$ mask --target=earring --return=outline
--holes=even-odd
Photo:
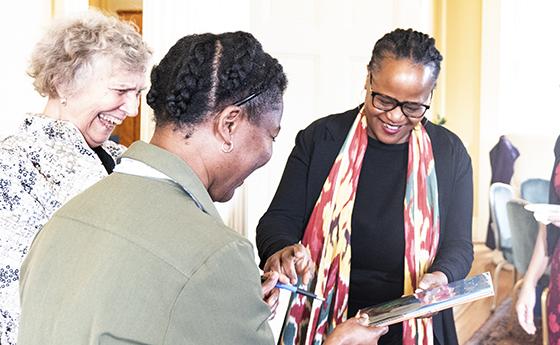
[[[228,153],[232,152],[233,148],[233,142],[232,142],[228,144],[225,142],[223,142],[221,146],[221,148],[222,152],[227,153]],[[228,146],[230,147],[227,147]]]
[[[67,104],[67,98],[63,97],[61,97],[60,100],[60,104],[64,106],[68,105]]]

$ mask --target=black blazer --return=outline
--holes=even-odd
[[[360,108],[358,107],[343,113],[332,115],[319,119],[297,134],[295,146],[288,159],[280,184],[268,210],[259,221],[256,240],[262,267],[268,258],[280,249],[300,241],[313,208],[335,159]],[[470,270],[473,258],[472,235],[472,202],[473,194],[471,160],[461,140],[446,128],[435,125],[424,118],[423,122],[432,142],[438,186],[438,195],[440,215],[440,237],[437,255],[429,271],[443,271],[450,282],[464,278]],[[439,344],[456,344],[457,340],[453,320],[452,309],[434,316],[434,331]]]

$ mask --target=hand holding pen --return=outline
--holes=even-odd
[[[297,286],[289,284],[290,283],[282,283],[281,281],[277,281],[275,285],[274,286],[275,288],[282,289],[300,294],[310,298],[319,300],[320,301],[324,301],[324,298],[322,298],[311,292],[297,287]],[[268,282],[266,281],[271,279],[266,277],[266,274],[278,274],[275,272],[268,272],[260,278],[262,283]]]
[[[266,272],[261,278],[261,284],[263,295],[264,302],[268,305],[271,311],[271,315],[269,319],[273,319],[276,313],[277,308],[279,303],[279,289],[275,287],[279,280],[289,282],[288,277],[282,276],[276,272]]]

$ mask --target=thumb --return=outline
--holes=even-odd
[[[277,272],[271,271],[267,272],[263,275],[263,279],[265,279],[262,283],[261,288],[262,286],[262,291],[265,296],[273,289],[278,281],[279,276]]]
[[[301,258],[305,256],[306,252],[305,247],[301,244],[296,244],[294,247],[294,257],[297,258]]]
[[[388,331],[389,330],[388,326],[385,326],[381,327],[372,327],[379,336],[380,338],[383,334],[384,336]]]

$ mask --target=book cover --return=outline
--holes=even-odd
[[[373,326],[385,326],[401,322],[412,318],[416,318],[450,308],[460,304],[467,303],[494,295],[494,291],[491,277],[489,271],[481,274],[450,283],[448,284],[425,290],[393,300],[362,309],[358,312],[368,314],[369,318],[369,324]]]

